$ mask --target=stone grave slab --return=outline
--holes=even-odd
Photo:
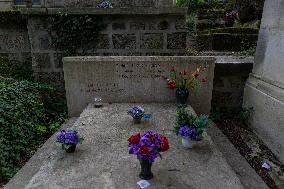
[[[150,129],[165,135],[169,138],[170,146],[170,150],[162,154],[163,158],[156,160],[152,167],[154,178],[148,182],[151,184],[149,189],[164,189],[168,188],[177,189],[239,189],[244,188],[237,176],[233,171],[212,141],[209,135],[205,134],[205,140],[191,150],[186,150],[182,148],[172,130],[175,123],[176,106],[173,104],[159,104],[155,103],[145,104],[141,104],[146,110],[154,115],[151,126],[139,125],[133,125],[131,117],[125,111],[134,104],[125,104],[109,104],[100,109],[93,108],[92,103],[88,106],[74,124],[73,127],[79,128],[81,134],[85,139],[84,143],[77,148],[74,154],[68,154],[64,152],[54,142],[55,136],[51,137],[44,145],[18,173],[4,188],[7,189],[45,189],[49,188],[56,189],[77,188],[114,189],[134,189],[139,187],[136,183],[140,180],[138,176],[140,169],[140,165],[137,158],[128,154],[128,144],[127,140],[130,135]],[[190,107],[188,108],[194,113]]]
[[[200,66],[208,66],[208,68],[201,77],[205,77],[209,80],[202,85],[196,94],[190,93],[189,102],[191,106],[195,109],[197,113],[204,113],[208,114],[210,111],[213,85],[214,69],[214,63],[215,59],[213,57],[163,56],[124,56],[102,57],[99,56],[95,57],[67,57],[63,58],[64,66],[64,76],[69,117],[78,116],[87,105],[92,101],[95,96],[100,96],[106,102],[126,103],[133,102],[141,103],[156,102],[175,102],[175,93],[166,87],[166,83],[162,78],[163,75],[169,75],[169,69],[173,64],[180,72],[183,68],[189,71],[193,71]]]

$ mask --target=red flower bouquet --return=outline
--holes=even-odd
[[[168,76],[162,76],[163,79],[167,81],[167,87],[170,89],[180,88],[181,89],[188,89],[192,91],[196,91],[196,90],[200,84],[201,83],[203,83],[207,81],[207,78],[200,78],[201,74],[208,68],[206,67],[199,67],[191,73],[190,73],[186,70],[185,69],[177,73],[176,68],[173,66],[171,66],[170,69],[170,75]]]
[[[129,137],[128,141],[129,145],[129,153],[131,154],[135,154],[139,160],[141,165],[141,171],[139,175],[140,179],[150,180],[153,176],[151,169],[152,164],[159,155],[161,158],[160,152],[164,152],[168,150],[169,148],[169,144],[168,140],[165,136],[161,135],[156,132],[152,131],[149,130],[143,134],[138,133]]]

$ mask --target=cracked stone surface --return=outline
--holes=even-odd
[[[134,189],[139,187],[136,183],[140,180],[138,176],[140,169],[140,164],[136,157],[128,154],[128,144],[127,139],[132,134],[150,129],[165,135],[169,138],[170,146],[170,150],[162,154],[162,159],[158,158],[152,166],[152,171],[155,177],[150,182],[150,189],[163,189],[167,188],[178,189],[218,189],[222,188],[231,189],[241,189],[243,187],[239,179],[211,140],[210,136],[205,133],[205,139],[192,149],[188,150],[183,149],[178,141],[176,136],[172,131],[175,123],[176,107],[174,104],[140,104],[147,111],[153,113],[153,119],[149,126],[143,124],[135,125],[132,123],[132,119],[126,112],[129,107],[134,104],[108,104],[100,109],[93,108],[91,103],[83,112],[74,124],[68,125],[63,127],[77,127],[85,140],[81,145],[77,146],[75,153],[68,154],[61,150],[61,148],[55,144],[55,136],[51,137],[43,146],[5,187],[5,189],[18,189],[22,188],[29,189],[48,188],[59,189],[68,188],[127,189]]]

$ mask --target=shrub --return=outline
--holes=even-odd
[[[32,68],[31,61],[29,62],[24,62],[22,63],[18,61],[14,60],[12,61],[5,57],[0,57],[0,73],[2,77],[11,78],[19,80],[33,80]]]
[[[62,51],[66,56],[71,55],[78,54],[78,50],[82,51],[79,55],[87,55],[87,50],[92,49],[96,47],[99,41],[100,33],[106,26],[103,22],[102,17],[95,15],[70,15],[66,13],[60,13],[55,15],[49,18],[49,32],[51,36],[52,45],[58,50]]]
[[[228,3],[228,0],[177,0],[177,6],[185,7],[183,6],[185,6],[189,8],[189,10],[194,10],[200,8],[218,8],[219,6],[223,7],[224,5],[224,4]]]
[[[53,132],[59,128],[60,124],[64,119],[66,115],[65,103],[61,100],[61,95],[52,87],[45,84],[41,84],[30,81],[17,81],[13,79],[7,79],[0,76],[0,127],[0,180],[7,180],[13,176],[16,173],[20,166],[20,160],[24,157],[29,157],[32,150],[36,149],[37,146],[45,141]]]

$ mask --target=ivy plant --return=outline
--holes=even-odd
[[[52,44],[56,49],[64,53],[65,56],[76,55],[80,54],[81,55],[87,55],[87,50],[91,50],[95,48],[98,43],[99,39],[100,32],[105,28],[105,24],[103,24],[102,17],[94,15],[71,15],[64,13],[60,13],[53,16],[49,18],[50,27],[49,25],[49,32],[51,36]]]
[[[62,123],[66,115],[65,105],[59,100],[57,91],[52,87],[48,85],[25,80],[19,81],[10,78],[6,79],[0,76],[0,126],[0,181],[6,181],[14,175],[20,167],[22,158],[26,159],[31,156],[33,150],[35,152],[36,147],[41,144],[61,125],[55,122],[58,122]]]

